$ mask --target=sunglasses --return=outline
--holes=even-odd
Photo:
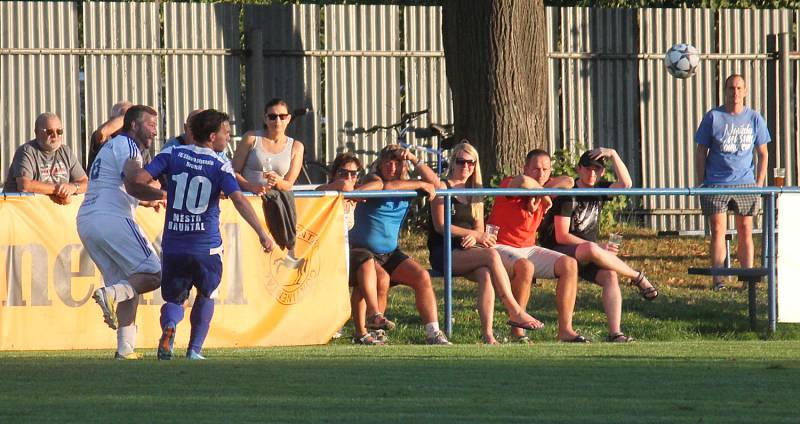
[[[56,137],[58,134],[59,136],[63,134],[63,129],[58,128],[60,129],[39,129],[40,131],[44,133],[49,137]]]
[[[282,114],[277,114],[271,113],[266,115],[269,120],[275,120],[279,118],[282,120],[286,120],[289,118],[290,114],[286,113]]]
[[[475,166],[476,162],[476,160],[469,159],[465,159],[457,158],[455,161],[457,165],[464,166],[464,165]]]
[[[349,178],[357,178],[360,171],[356,170],[349,170],[341,168],[337,170],[336,174],[338,177]]]

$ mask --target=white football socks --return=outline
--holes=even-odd
[[[134,324],[117,328],[117,352],[122,356],[124,356],[134,352],[136,342],[137,328],[138,327]]]
[[[134,289],[127,280],[121,280],[113,285],[106,286],[106,292],[111,294],[112,297],[116,303],[120,303],[133,298],[137,295]]]

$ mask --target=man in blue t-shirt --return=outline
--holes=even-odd
[[[696,177],[703,187],[718,188],[757,187],[764,186],[768,160],[767,145],[771,140],[765,120],[759,113],[745,106],[744,101],[747,93],[744,77],[733,73],[725,81],[724,105],[714,108],[705,114],[695,134],[696,149],[695,162]],[[700,197],[703,214],[708,217],[711,234],[710,255],[712,267],[724,267],[725,253],[724,238],[727,228],[726,214],[729,209],[734,212],[737,231],[738,247],[737,254],[741,267],[752,268],[754,250],[752,238],[753,216],[758,212],[759,194],[740,195],[713,195]],[[722,276],[713,276],[714,290],[725,289]],[[757,156],[757,167],[754,172],[753,155]]]
[[[222,192],[232,200],[237,210],[258,235],[263,251],[271,251],[273,243],[264,230],[253,208],[241,192],[230,163],[219,158],[217,152],[223,151],[230,139],[229,115],[210,109],[197,114],[190,123],[191,132],[195,137],[195,144],[171,147],[162,151],[144,168],[135,177],[137,195],[163,198],[162,192],[149,186],[150,182],[162,176],[167,176],[167,211],[162,241],[162,296],[166,303],[161,308],[162,335],[158,348],[158,359],[171,359],[176,328],[184,314],[182,304],[188,298],[190,289],[195,286],[197,292],[190,317],[192,327],[186,356],[190,359],[206,359],[200,354],[214,311],[214,298],[222,276],[222,241],[219,229],[219,197]]]

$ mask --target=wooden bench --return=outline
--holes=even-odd
[[[716,268],[689,267],[688,274],[696,275],[719,276],[736,276],[739,281],[747,282],[748,286],[748,308],[751,328],[755,331],[757,322],[756,309],[756,285],[763,277],[767,276],[768,272],[767,268],[732,268],[728,267]]]

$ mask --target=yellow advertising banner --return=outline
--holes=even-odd
[[[206,347],[305,345],[326,343],[349,317],[349,305],[342,197],[297,198],[298,231],[295,254],[300,261],[284,261],[286,253],[277,248],[268,254],[261,251],[256,234],[238,214],[230,201],[221,201],[221,231],[224,244],[223,277]],[[9,197],[0,202],[0,350],[46,350],[116,348],[116,334],[103,323],[101,310],[90,297],[101,282],[101,274],[82,247],[76,228],[76,216],[83,196],[75,197],[70,205],[56,205],[46,196]],[[154,349],[160,336],[159,315],[163,301],[158,290],[143,296],[138,309],[138,347]],[[136,220],[158,250],[164,222],[164,212],[139,207]],[[178,326],[175,344],[178,351],[187,345],[190,327],[188,317]],[[249,197],[251,203],[264,223],[260,197]]]

